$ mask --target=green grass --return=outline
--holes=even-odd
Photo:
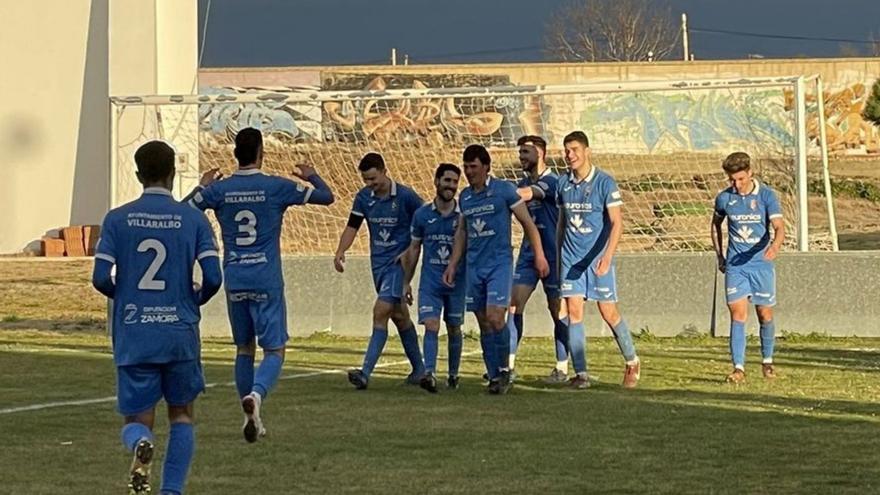
[[[599,381],[590,391],[572,391],[541,384],[553,360],[550,339],[527,339],[517,360],[520,381],[509,396],[488,396],[483,390],[477,340],[466,339],[463,388],[434,395],[401,384],[406,365],[381,367],[365,392],[355,392],[337,370],[359,364],[366,341],[325,336],[292,340],[285,376],[263,407],[269,436],[254,446],[241,440],[241,416],[231,384],[233,350],[229,342],[209,341],[203,346],[207,382],[216,383],[197,403],[197,451],[188,486],[190,493],[719,493],[866,494],[880,491],[880,454],[876,453],[880,423],[880,340],[788,335],[778,345],[779,380],[767,382],[759,377],[757,345],[750,343],[749,381],[739,388],[720,383],[728,368],[726,341],[704,337],[656,339],[647,332],[636,343],[644,362],[641,387],[631,392],[619,388],[623,364],[611,339],[591,339],[588,344],[591,372]],[[119,420],[112,402],[0,414],[2,493],[121,493],[130,459],[118,443]],[[11,329],[0,331],[0,390],[6,407],[114,396],[114,371],[105,336],[95,331],[42,331]],[[382,364],[404,361],[399,344],[390,340]],[[159,420],[157,427],[160,450],[156,473],[159,478],[168,422]],[[295,378],[314,370],[327,370],[326,374]],[[441,373],[444,369],[445,342],[441,340]]]

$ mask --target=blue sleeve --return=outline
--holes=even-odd
[[[524,201],[518,195],[516,186],[509,182],[503,182],[502,188],[502,196],[506,203],[509,209],[512,209]]]
[[[308,180],[314,187],[310,196],[308,197],[306,202],[310,204],[323,205],[330,205],[335,202],[335,198],[329,186],[317,174],[313,174]]]
[[[780,204],[776,195],[773,191],[768,189],[766,202],[766,210],[767,218],[771,220],[777,218],[782,218],[783,216]]]
[[[724,193],[722,192],[717,195],[715,199],[714,210],[714,215],[719,218],[726,218],[725,204]]]
[[[111,273],[113,267],[116,263],[116,249],[113,225],[111,215],[107,215],[102,225],[100,238],[96,247],[96,253],[94,259],[94,265],[92,277],[92,284],[98,291],[107,297],[113,299],[115,292],[115,285],[112,279]]]
[[[220,201],[222,196],[218,189],[214,184],[214,183],[193,193],[187,203],[191,206],[202,211],[209,209],[216,209],[220,205]]]
[[[539,179],[535,185],[537,187],[543,192],[545,201],[555,202],[555,194],[557,185],[557,181],[556,177],[552,176],[546,176]]]
[[[202,271],[202,285],[197,295],[198,304],[202,305],[209,301],[220,289],[222,282],[222,274],[220,266],[219,257],[212,227],[205,216],[200,214],[201,217],[197,225],[197,259]]]
[[[608,176],[604,182],[603,180],[604,190],[604,203],[606,208],[613,207],[617,207],[623,205],[622,197],[616,182],[612,177]]]
[[[286,178],[277,177],[276,179],[280,185],[279,190],[280,201],[283,207],[306,204],[309,200],[314,190],[305,186],[302,184]]]
[[[355,196],[351,210],[351,214],[357,216],[364,218],[367,211],[364,200],[364,195],[359,191]]]
[[[424,237],[424,223],[423,219],[422,210],[417,210],[413,217],[411,225],[411,238],[414,240],[422,240]]]

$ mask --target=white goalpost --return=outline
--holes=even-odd
[[[339,198],[332,208],[304,208],[286,218],[281,243],[285,255],[331,255],[355,193],[362,185],[355,167],[360,156],[373,149],[384,154],[393,178],[414,187],[426,199],[433,193],[433,170],[439,162],[459,163],[462,149],[469,143],[483,143],[492,153],[494,175],[510,180],[520,177],[515,140],[526,133],[540,135],[548,141],[548,164],[563,172],[562,137],[572,130],[584,130],[589,137],[595,163],[616,177],[624,197],[625,232],[620,252],[670,252],[711,250],[708,228],[714,195],[727,185],[720,161],[734,150],[750,153],[758,176],[778,191],[791,235],[786,250],[836,250],[837,243],[825,144],[821,80],[817,76],[624,82],[568,85],[432,88],[416,80],[412,89],[340,91],[287,88],[273,92],[221,87],[209,94],[186,96],[148,95],[111,98],[112,137],[111,206],[117,206],[138,197],[140,190],[133,173],[133,151],[148,139],[163,139],[175,145],[179,158],[176,194],[183,195],[194,185],[201,171],[216,167],[228,173],[233,169],[232,146],[235,133],[243,127],[261,128],[265,138],[267,172],[286,175],[297,162],[314,163]],[[352,251],[366,252],[366,243],[360,238]]]

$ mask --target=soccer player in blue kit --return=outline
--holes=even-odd
[[[126,418],[121,434],[123,445],[134,454],[129,476],[130,494],[151,493],[150,468],[154,452],[153,429],[156,405],[163,396],[167,404],[170,430],[163,470],[161,493],[179,495],[183,492],[195,445],[193,422],[194,402],[205,386],[200,359],[199,310],[220,288],[222,276],[212,228],[205,215],[174,200],[171,193],[175,171],[175,151],[162,141],[151,141],[140,146],[134,155],[138,179],[145,188],[139,199],[112,210],[105,217],[96,253],[92,280],[95,288],[113,301],[111,324],[114,362],[117,368],[117,409]],[[197,261],[202,271],[201,288],[193,280],[193,268]],[[115,266],[115,280],[110,273]]]
[[[539,278],[534,267],[534,252],[527,238],[523,238],[521,247],[514,271],[509,320],[511,324],[511,349],[509,361],[512,375],[515,368],[515,355],[523,334],[523,313],[526,305],[540,280],[547,299],[547,306],[554,324],[554,334],[556,358],[556,365],[546,379],[547,383],[563,383],[567,381],[568,365],[568,328],[565,317],[560,315],[560,297],[556,255],[556,229],[558,218],[556,195],[558,177],[545,163],[547,144],[540,136],[522,136],[518,141],[520,163],[525,176],[517,183],[517,193],[527,204],[529,212],[540,233],[542,245],[551,271],[545,278]]]
[[[772,308],[776,303],[776,291],[774,261],[783,243],[785,232],[782,212],[776,195],[770,188],[753,177],[748,153],[736,152],[728,156],[721,165],[732,185],[718,194],[715,201],[711,230],[713,244],[717,257],[718,269],[725,274],[726,298],[730,314],[730,350],[734,369],[725,380],[732,383],[742,383],[745,379],[745,361],[746,343],[745,326],[749,302],[754,303],[760,326],[760,338],[762,358],[762,375],[768,379],[776,378],[773,361],[775,333]],[[723,251],[722,223],[727,219],[728,243],[726,257]],[[773,233],[771,242],[771,226]]]
[[[348,381],[359,390],[366,389],[371,375],[387,341],[389,318],[395,323],[406,355],[412,366],[412,371],[407,378],[407,383],[418,385],[424,373],[424,368],[416,330],[404,299],[404,275],[401,256],[410,245],[410,231],[413,215],[424,203],[415,191],[392,180],[388,175],[383,157],[379,153],[371,152],[363,156],[359,163],[358,168],[365,186],[356,194],[347,225],[341,235],[334,261],[335,270],[340,273],[344,272],[345,252],[352,246],[362,222],[367,221],[370,238],[370,260],[374,284],[377,295],[373,310],[373,325],[371,337],[365,354],[362,368],[348,371]]]
[[[587,370],[583,310],[585,300],[596,301],[601,316],[611,329],[626,363],[623,384],[627,388],[636,388],[640,375],[640,362],[635,350],[630,331],[618,311],[614,257],[622,232],[621,196],[616,183],[610,175],[592,164],[588,137],[582,131],[576,131],[566,135],[563,141],[569,172],[560,178],[557,185],[557,197],[560,213],[557,229],[557,244],[560,251],[560,283],[569,321],[569,344],[576,375],[569,380],[569,386],[583,390],[590,386]]]
[[[229,177],[198,189],[189,201],[190,205],[201,210],[213,209],[220,225],[224,247],[223,267],[228,314],[237,351],[234,374],[244,416],[243,434],[247,442],[254,442],[266,433],[261,414],[262,403],[279,378],[285,356],[285,346],[288,339],[287,319],[280,251],[280,238],[284,213],[290,206],[310,204],[331,205],[335,198],[327,185],[309,165],[296,165],[294,175],[311,185],[307,186],[286,178],[264,174],[261,170],[264,154],[262,134],[258,129],[244,128],[236,135],[234,154],[240,167]],[[263,350],[263,359],[255,373],[254,367],[257,343]]]
[[[411,244],[404,259],[405,279],[405,295],[409,304],[413,300],[410,284],[423,247],[424,257],[421,268],[417,303],[419,323],[425,325],[424,349],[425,373],[420,382],[422,388],[432,393],[438,392],[435,378],[441,313],[446,324],[448,343],[448,388],[457,389],[459,380],[459,370],[463,343],[461,330],[465,308],[465,294],[464,265],[460,266],[456,277],[457,281],[454,287],[447,287],[442,280],[443,273],[448,264],[453,249],[454,235],[461,217],[456,198],[462,169],[452,164],[442,163],[436,169],[434,182],[436,191],[434,200],[418,209],[414,215],[411,228]]]
[[[461,220],[456,231],[453,252],[443,276],[444,283],[451,287],[455,285],[459,262],[466,253],[466,300],[467,310],[475,313],[481,332],[481,345],[489,379],[488,392],[494,394],[505,394],[511,386],[509,363],[510,335],[506,317],[512,284],[513,252],[511,241],[511,211],[521,224],[534,252],[534,265],[539,279],[549,275],[549,268],[542,246],[540,234],[530,216],[527,208],[512,183],[490,177],[491,156],[484,146],[474,144],[467,147],[463,154],[464,169],[469,185],[460,195]]]

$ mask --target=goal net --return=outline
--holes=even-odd
[[[157,138],[173,143],[178,153],[176,192],[179,198],[196,184],[201,171],[217,167],[228,176],[236,166],[232,152],[235,134],[245,126],[263,130],[265,147],[264,171],[289,177],[295,163],[313,163],[335,193],[338,201],[330,207],[303,206],[285,216],[282,238],[282,252],[292,255],[332,255],[361,181],[355,165],[368,150],[382,152],[394,180],[411,186],[427,200],[433,196],[433,171],[439,162],[460,163],[464,146],[479,142],[491,150],[493,175],[510,181],[521,177],[516,140],[524,134],[541,135],[548,143],[547,163],[559,173],[565,172],[561,138],[573,130],[584,130],[589,135],[594,163],[614,175],[623,194],[625,229],[620,252],[710,251],[709,226],[715,194],[729,184],[720,166],[724,157],[735,150],[750,153],[755,173],[778,192],[790,233],[785,249],[830,249],[833,220],[827,209],[818,166],[820,154],[815,100],[807,97],[814,85],[802,77],[759,79],[665,81],[544,86],[429,88],[415,79],[408,89],[392,89],[378,76],[367,90],[343,91],[285,88],[274,91],[218,87],[209,94],[190,96],[140,96],[112,98],[112,206],[135,199],[142,191],[134,175],[133,151],[143,142]],[[351,252],[368,252],[363,231]]]

